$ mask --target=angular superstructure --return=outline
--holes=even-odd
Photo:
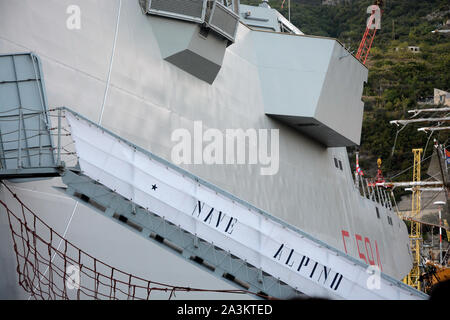
[[[258,52],[257,59],[261,88],[264,100],[265,113],[287,123],[304,134],[328,147],[339,147],[359,145],[360,141],[363,111],[363,105],[361,98],[364,83],[367,79],[367,69],[358,61],[336,40],[316,37],[285,35],[263,32],[253,34],[253,42]],[[273,44],[267,47],[267,43]]]
[[[243,6],[240,13],[242,21],[259,30],[275,32],[257,32],[251,34],[250,40],[257,54],[253,62],[257,67],[259,72],[260,88],[263,94],[265,113],[284,122],[328,147],[337,147],[359,145],[361,133],[363,106],[361,99],[364,81],[367,81],[367,69],[358,61],[336,40],[318,37],[306,37],[281,16],[276,10],[265,5],[260,7]],[[221,68],[226,48],[234,42],[239,18],[239,11],[233,12],[233,5],[228,8],[217,1],[199,0],[171,2],[147,1],[144,8],[150,15],[166,17],[170,19],[153,18],[151,22],[155,30],[154,34],[157,40],[163,58],[183,70],[212,85]],[[276,32],[286,31],[285,37]]]
[[[238,7],[232,4],[228,7],[217,1],[200,0],[180,1],[150,0],[141,2],[144,12],[157,17],[165,17],[171,19],[152,19],[153,26],[157,30],[155,33],[163,58],[183,70],[212,85],[221,67],[227,45],[234,43],[239,22]]]

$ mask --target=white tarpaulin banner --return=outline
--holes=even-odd
[[[386,276],[379,277],[379,286],[371,273],[367,272],[367,266],[359,262],[269,215],[261,212],[208,184],[195,179],[191,175],[180,169],[156,159],[152,155],[109,133],[90,122],[67,111],[66,113],[82,173],[142,207],[160,216],[183,229],[228,252],[308,295],[342,299],[423,299],[421,295],[403,286],[397,281]]]

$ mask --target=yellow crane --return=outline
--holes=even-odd
[[[410,272],[403,280],[403,282],[421,291],[421,285],[420,278],[421,274],[420,267],[420,244],[422,239],[421,232],[421,223],[412,220],[410,223],[410,232],[409,236],[410,240],[410,245],[413,257],[413,266]],[[417,219],[420,213],[421,207],[421,195],[420,186],[418,185],[413,187],[412,202],[412,218]],[[424,149],[413,149],[412,151],[414,155],[413,178],[413,182],[420,182],[421,178],[421,155]]]
[[[443,266],[436,262],[430,261],[426,261],[425,268],[426,272],[421,276],[424,281],[425,289],[426,292],[431,293],[434,286],[441,282],[450,280],[450,267]]]
[[[450,242],[450,232],[449,225],[446,219],[443,219],[444,225],[446,230],[447,238],[448,242]]]

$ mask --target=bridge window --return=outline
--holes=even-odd
[[[342,172],[343,170],[343,168],[342,161],[336,158],[334,158],[334,163],[336,168],[341,170]]]
[[[393,225],[392,218],[389,216],[387,216],[388,222],[392,227]]]

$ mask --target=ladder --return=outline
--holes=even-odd
[[[420,269],[421,256],[420,251],[422,238],[421,231],[421,223],[415,220],[410,220],[410,245],[413,257],[413,266],[409,274],[402,280],[407,284],[421,291],[421,285],[420,278],[421,274]],[[413,149],[414,158],[413,175],[413,182],[420,182],[421,178],[421,155],[424,149]],[[416,218],[419,216],[421,208],[421,195],[420,186],[413,187],[412,204],[412,219]]]

